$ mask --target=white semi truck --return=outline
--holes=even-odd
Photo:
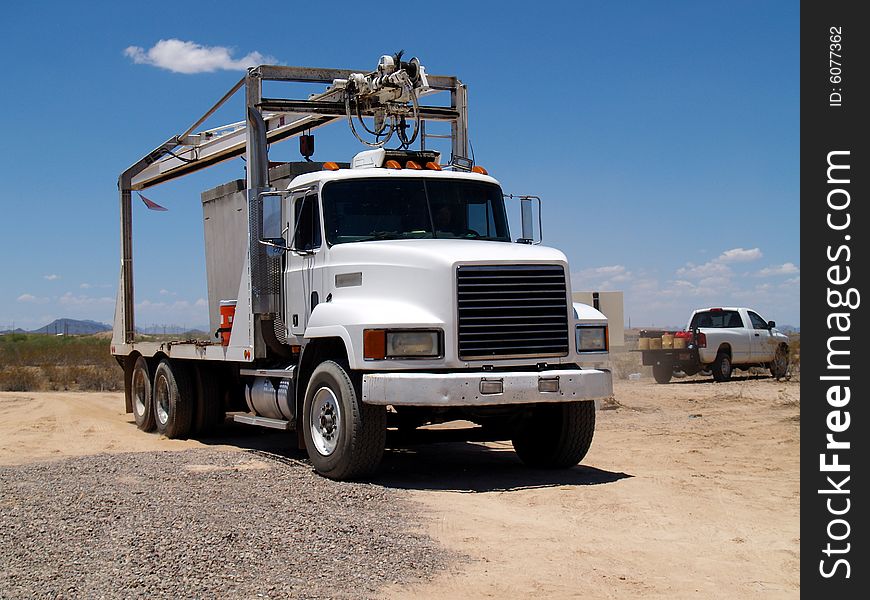
[[[235,421],[293,431],[318,472],[333,479],[359,478],[374,471],[382,458],[389,419],[402,428],[463,418],[479,424],[496,439],[510,439],[523,462],[539,467],[569,467],[583,459],[593,438],[596,401],[612,395],[606,318],[579,318],[571,302],[570,270],[563,252],[538,245],[540,199],[519,196],[522,235],[512,242],[502,189],[486,170],[468,159],[466,88],[456,77],[428,75],[416,59],[405,63],[400,55],[383,57],[372,72],[263,65],[249,70],[243,79],[187,131],[168,140],[120,175],[122,264],[111,351],[125,370],[126,405],[140,429],[178,438],[205,432],[232,411]],[[225,184],[202,194],[210,309],[216,340],[147,341],[138,336],[134,323],[131,194],[237,156],[246,159],[246,179]],[[343,119],[367,149],[347,163],[313,162],[313,129]],[[228,98],[244,88],[247,119],[227,126],[194,133]],[[326,90],[301,100],[263,97],[264,82],[328,83]],[[269,145],[298,135],[305,162],[269,163]],[[435,137],[449,139],[451,155],[447,162],[425,145]],[[448,122],[450,133],[436,136],[425,129],[435,121]],[[425,106],[420,99],[443,91],[450,101]],[[395,151],[383,147],[392,139],[398,142]]]

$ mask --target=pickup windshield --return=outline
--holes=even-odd
[[[498,186],[488,183],[456,179],[396,178],[372,178],[329,182],[323,187],[322,200],[327,241],[331,245],[351,242],[402,239],[443,238],[452,239],[475,239],[510,242],[510,238],[501,190]]]
[[[697,313],[693,316],[690,329],[701,328],[738,328],[743,327],[742,319],[737,311],[721,310],[717,311],[706,311]]]

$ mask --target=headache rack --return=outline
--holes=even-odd
[[[382,147],[395,131],[402,150],[418,139],[422,151],[428,138],[450,138],[451,163],[465,164],[468,149],[466,88],[456,77],[429,75],[416,59],[404,62],[400,53],[394,56],[382,56],[376,70],[370,72],[338,69],[265,65],[251,68],[219,101],[182,133],[174,135],[129,167],[119,176],[121,242],[121,269],[112,346],[133,344],[135,336],[132,234],[132,190],[142,190],[190,174],[235,157],[245,156],[251,244],[250,253],[251,313],[248,339],[252,348],[251,360],[265,352],[254,342],[274,329],[272,323],[279,304],[275,292],[259,284],[270,280],[265,247],[258,243],[262,194],[270,191],[268,175],[268,149],[271,144],[308,133],[317,128],[344,119],[361,142],[370,147]],[[243,87],[245,96],[245,120],[197,132],[199,127]],[[263,96],[263,82],[328,84],[326,90],[301,99]],[[450,101],[448,106],[423,105],[419,99],[439,92],[450,92]],[[427,121],[449,122],[450,135],[426,134]],[[370,129],[365,123],[364,117],[374,123]],[[364,140],[365,131],[373,141]],[[361,126],[363,135],[356,129]]]

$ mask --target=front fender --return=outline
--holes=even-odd
[[[371,368],[372,364],[363,365],[362,332],[368,328],[406,328],[431,327],[444,328],[444,322],[435,315],[419,306],[400,301],[364,299],[347,299],[340,301],[331,301],[318,304],[310,315],[305,332],[305,339],[311,339],[329,337],[340,337],[348,348],[350,368],[354,369]]]

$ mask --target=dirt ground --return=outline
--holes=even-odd
[[[471,443],[452,440],[454,430],[423,431],[416,442],[388,450],[377,483],[386,487],[407,489],[430,517],[429,533],[448,548],[462,553],[468,559],[448,566],[435,580],[409,588],[385,589],[386,596],[489,598],[566,597],[601,598],[793,598],[799,593],[799,383],[738,376],[731,383],[715,384],[708,378],[682,379],[663,386],[648,380],[615,382],[615,400],[600,410],[594,443],[582,466],[566,471],[531,471],[521,466],[508,443]],[[111,451],[182,450],[199,447],[272,449],[286,443],[278,434],[251,433],[240,426],[228,426],[220,438],[203,442],[169,440],[136,431],[118,393],[0,393],[0,465]]]

